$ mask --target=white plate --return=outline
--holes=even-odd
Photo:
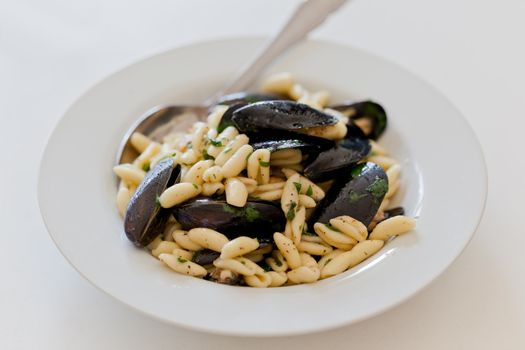
[[[143,251],[135,248],[125,238],[115,204],[115,182],[112,167],[121,137],[137,117],[152,106],[173,103],[198,103],[220,86],[261,45],[261,39],[246,38],[203,43],[172,50],[134,64],[110,76],[89,90],[69,109],[52,134],[42,159],[39,186],[39,201],[42,215],[52,238],[66,259],[91,283],[123,303],[156,318],[184,327],[220,334],[267,336],[296,334],[323,330],[362,320],[384,311],[411,297],[444,271],[460,253],[473,235],[483,210],[486,196],[486,170],[480,147],[472,131],[458,111],[438,92],[415,76],[395,65],[377,57],[351,48],[318,41],[309,41],[297,47],[275,65],[270,71],[291,71],[311,89],[326,88],[340,98],[372,98],[384,104],[389,116],[389,127],[381,140],[403,164],[403,190],[395,200],[406,208],[408,215],[418,218],[418,230],[389,242],[377,255],[343,274],[314,284],[272,289],[239,288],[217,284],[177,274],[169,270]]]

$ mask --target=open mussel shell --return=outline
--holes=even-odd
[[[376,140],[382,135],[387,126],[387,115],[385,110],[380,104],[368,100],[355,103],[348,103],[329,107],[332,109],[336,110],[349,117],[353,122],[363,119],[367,119],[370,124],[368,130],[363,130],[366,137]],[[346,125],[349,130],[349,134],[356,131],[352,126]]]
[[[228,109],[226,110],[222,116],[219,124],[217,128],[217,130],[220,134],[223,130],[230,126],[234,126],[235,128],[235,125],[232,120],[233,112],[234,112],[238,109],[247,105],[247,103],[240,102],[235,104],[230,105]]]
[[[215,260],[220,257],[220,253],[209,249],[203,249],[195,252],[192,257],[192,261],[198,264],[203,265],[211,264]],[[267,246],[272,244],[272,238],[258,238],[259,244],[259,249]]]
[[[369,154],[371,147],[369,142],[367,139],[357,138],[348,138],[337,142],[336,146],[332,148],[319,153],[315,159],[304,169],[304,175],[311,180],[318,182],[334,179],[345,172],[351,167],[363,159]]]
[[[258,132],[251,132],[247,133],[250,140],[250,143],[255,150],[260,149],[268,149],[272,152],[285,149],[299,148],[308,151],[322,151],[334,147],[335,143],[333,141],[314,136],[281,130],[262,130]]]
[[[340,175],[330,188],[325,197],[318,205],[310,219],[310,226],[317,222],[328,224],[330,219],[343,215],[348,215],[362,222],[365,226],[369,225],[376,213],[388,189],[388,182],[387,175],[381,167],[373,163],[368,162],[357,165],[347,171],[344,175]]]
[[[271,202],[263,201],[248,201],[246,205],[241,208],[229,205],[225,200],[206,198],[202,197],[184,203],[172,209],[174,216],[185,231],[197,227],[203,227],[215,230],[225,235],[229,238],[234,238],[240,236],[244,236],[260,238],[268,238],[275,232],[283,230],[286,222],[284,215],[279,205]]]
[[[283,100],[288,99],[282,95],[266,93],[248,92],[237,92],[222,96],[217,102],[216,105],[233,105],[241,103],[248,104],[262,101],[277,100]]]
[[[173,167],[173,159],[167,159],[157,164],[154,168],[149,171],[131,198],[127,208],[124,220],[124,227],[127,238],[137,246],[147,246],[159,233],[163,232],[166,222],[172,210],[162,208],[158,202],[159,197],[165,189],[176,182],[180,173],[180,166]]]
[[[305,104],[298,103],[291,101],[264,101],[253,103],[236,110],[233,114],[232,121],[241,133],[254,132],[265,129],[287,130],[291,131],[300,129],[333,125],[337,123],[338,119],[334,116],[325,113],[310,107]]]

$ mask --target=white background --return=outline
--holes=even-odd
[[[55,248],[41,221],[36,198],[37,172],[42,151],[54,126],[69,105],[90,86],[114,71],[139,59],[173,47],[204,40],[244,35],[269,35],[283,22],[298,1],[259,0],[197,1],[119,1],[0,0],[0,238],[0,349],[179,349],[244,349],[310,349],[525,349],[525,231],[524,227],[525,163],[523,158],[525,121],[525,2],[518,0],[494,1],[356,0],[348,4],[312,36],[360,47],[398,63],[419,75],[442,91],[465,115],[481,141],[489,169],[489,195],[485,215],[474,238],[461,257],[440,277],[416,297],[388,312],[361,323],[327,332],[298,337],[248,339],[208,335],[172,327],[136,313],[103,294],[80,277]],[[462,193],[450,193],[450,201]]]

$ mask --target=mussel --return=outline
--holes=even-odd
[[[242,102],[234,104],[233,104],[229,106],[222,116],[219,124],[217,128],[217,130],[220,134],[223,130],[230,126],[235,126],[235,125],[232,120],[233,112],[234,112],[238,109],[243,107],[247,105],[247,103],[243,103]]]
[[[373,163],[368,162],[356,165],[352,168],[347,170],[345,174],[341,174],[333,184],[323,200],[318,205],[310,219],[311,226],[316,222],[328,224],[330,219],[343,215],[348,215],[360,221],[367,227],[374,217],[388,189],[388,180],[385,171],[379,166]]]
[[[336,117],[312,108],[307,105],[290,101],[264,101],[253,103],[240,108],[233,112],[232,120],[239,131],[243,133],[250,132],[255,132],[266,129],[275,129],[292,131],[307,128],[332,125],[336,124],[338,120]]]
[[[349,130],[348,135],[356,131],[352,124],[366,122],[366,127],[362,124],[361,128],[367,138],[370,138],[375,140],[379,138],[387,127],[387,117],[386,112],[381,105],[372,101],[368,100],[355,103],[350,103],[333,106],[329,108],[336,110],[349,117],[354,123],[350,123],[346,126]]]
[[[250,143],[254,149],[268,149],[272,152],[278,150],[294,148],[300,148],[307,152],[314,151],[321,151],[329,149],[336,145],[333,141],[313,136],[281,130],[263,130],[258,132],[251,132],[247,133],[250,140]]]
[[[209,249],[204,249],[195,252],[192,257],[192,261],[198,264],[203,265],[211,264],[216,259],[220,256],[220,253]],[[271,238],[259,238],[259,249],[267,246],[272,244]]]
[[[275,232],[283,230],[286,222],[284,215],[279,205],[268,201],[248,201],[246,205],[241,208],[229,205],[225,200],[202,197],[184,203],[176,207],[172,208],[174,216],[181,225],[183,229],[188,230],[197,227],[203,227],[213,229],[224,234],[229,238],[234,238],[240,236],[246,236],[260,238],[268,238]]]
[[[318,154],[316,158],[304,169],[304,175],[312,181],[324,181],[336,178],[337,177],[345,172],[351,167],[363,159],[369,154],[371,147],[369,142],[367,139],[357,138],[347,138],[337,142],[337,144],[332,148]]]
[[[124,227],[127,238],[137,246],[147,246],[163,229],[172,210],[161,208],[158,198],[166,188],[170,186],[176,182],[180,173],[180,166],[173,167],[173,159],[166,159],[159,163],[147,173],[144,179],[131,198],[126,211],[124,222]]]
[[[237,92],[226,95],[222,96],[217,102],[218,105],[229,105],[229,106],[241,103],[248,104],[262,101],[275,100],[283,100],[287,98],[281,95],[267,93],[247,92]]]
[[[405,213],[405,211],[403,207],[396,207],[384,211],[383,220],[396,216],[404,215]]]

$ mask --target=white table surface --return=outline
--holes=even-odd
[[[296,337],[250,339],[210,335],[189,331],[158,322],[129,309],[97,290],[75,272],[54,246],[43,225],[36,200],[37,172],[42,151],[53,128],[67,107],[90,86],[112,72],[138,59],[173,47],[204,40],[242,35],[267,35],[287,17],[297,1],[260,0],[196,1],[116,1],[0,0],[0,134],[1,152],[0,191],[0,349],[203,349],[207,348],[222,349],[310,349],[525,349],[525,270],[524,187],[525,73],[525,4],[522,0],[490,1],[357,0],[348,4],[327,23],[314,33],[313,37],[353,45],[384,56],[406,67],[433,84],[459,107],[473,127],[483,146],[489,170],[489,195],[485,215],[474,238],[462,255],[443,275],[415,297],[390,311],[361,323],[327,332]]]

